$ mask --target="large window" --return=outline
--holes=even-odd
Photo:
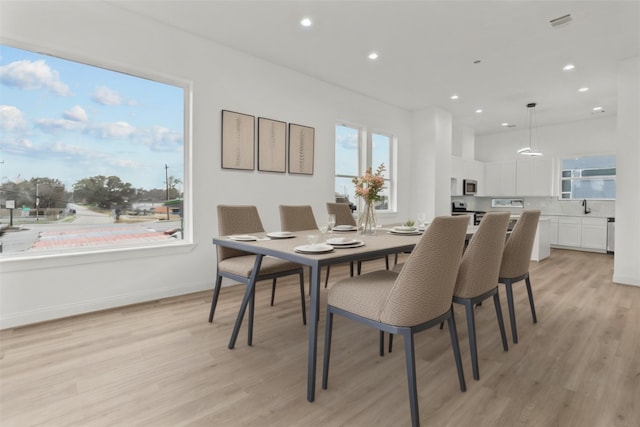
[[[371,132],[366,129],[350,125],[338,124],[336,128],[335,171],[335,192],[337,197],[347,197],[350,201],[355,202],[353,178],[363,174],[368,167],[375,171],[380,164],[385,164],[385,188],[382,193],[382,198],[376,205],[376,209],[382,211],[393,209],[393,163],[394,141],[393,136],[379,132]]]
[[[41,254],[53,251],[82,251],[110,247],[128,247],[170,244],[182,239],[185,148],[185,121],[188,91],[186,85],[153,80],[0,44],[0,222],[3,253]]]
[[[603,155],[599,156],[592,156],[562,159],[561,182],[561,198],[569,200],[576,199],[598,199],[611,200],[615,199],[616,185],[616,159],[615,155]]]

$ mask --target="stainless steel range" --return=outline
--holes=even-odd
[[[451,216],[462,215],[468,215],[473,217],[473,225],[479,225],[482,218],[486,213],[485,211],[468,210],[467,205],[464,201],[453,201],[452,203]]]

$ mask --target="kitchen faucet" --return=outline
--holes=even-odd
[[[587,207],[587,200],[583,198],[582,205],[584,208],[584,214],[588,214],[592,211]]]

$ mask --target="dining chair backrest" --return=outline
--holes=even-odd
[[[535,237],[540,214],[540,210],[529,210],[522,213],[506,242],[503,254],[500,270],[499,277],[510,278],[522,276],[528,272]]]
[[[353,217],[351,209],[348,203],[336,203],[326,202],[328,214],[334,214],[336,219],[335,225],[347,225],[356,226],[356,222]]]
[[[483,294],[498,286],[498,277],[505,244],[506,234],[510,216],[509,212],[503,213],[494,212],[485,214],[478,229],[473,235],[462,257],[456,281],[454,295],[463,298],[472,298]]]
[[[279,205],[281,228],[282,231],[286,231],[293,232],[305,230],[317,230],[318,226],[313,213],[311,206],[307,205]]]
[[[435,218],[415,247],[395,281],[380,316],[380,322],[398,326],[411,326],[418,325],[435,318],[445,313],[451,308],[454,286],[464,245],[468,222],[467,216],[447,216]]]
[[[248,205],[217,205],[218,223],[218,231],[219,235],[224,236],[236,234],[255,233],[265,232],[258,212],[256,206]],[[217,246],[217,251],[218,261],[238,256],[248,255],[246,252],[221,246]]]

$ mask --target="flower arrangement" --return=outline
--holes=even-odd
[[[383,175],[385,170],[384,162],[376,170],[375,175],[369,167],[363,176],[352,179],[355,186],[355,193],[356,197],[361,197],[365,203],[358,220],[358,227],[361,233],[371,235],[376,233],[376,222],[374,202],[381,200],[380,192],[384,189],[384,179]]]
[[[371,168],[367,169],[365,174],[360,177],[355,178],[351,181],[355,184],[355,196],[363,198],[368,203],[379,201],[381,198],[380,193],[384,188],[384,179],[383,175],[386,169],[385,170],[384,162],[377,167],[375,174],[373,173]]]

